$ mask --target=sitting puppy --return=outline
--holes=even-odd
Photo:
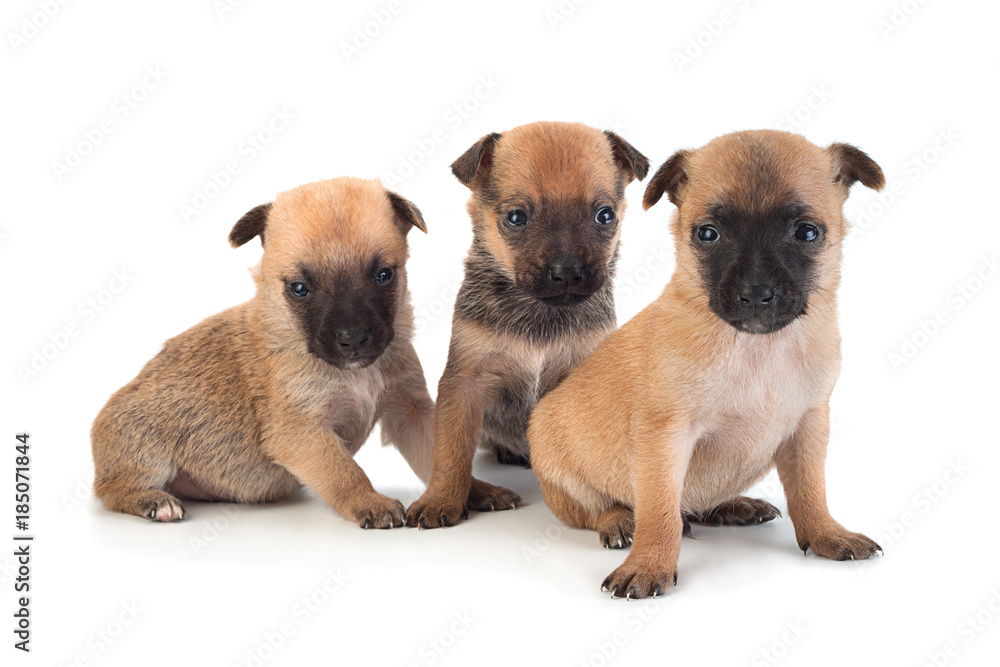
[[[398,501],[377,493],[353,457],[379,420],[384,442],[395,444],[421,479],[429,480],[433,442],[433,404],[411,341],[413,320],[406,279],[407,233],[412,226],[426,232],[421,214],[412,203],[384,189],[378,181],[341,178],[313,183],[279,194],[274,202],[256,207],[239,220],[228,237],[235,248],[259,236],[264,248],[262,263],[253,271],[258,290],[253,300],[209,318],[170,341],[133,381],[117,392],[99,414],[91,432],[96,470],[95,493],[108,509],[164,521],[183,518],[185,511],[178,497],[237,502],[268,502],[284,497],[305,483],[336,511],[365,528],[389,528],[403,524],[404,508]]]
[[[473,243],[465,262],[465,276],[456,301],[447,364],[439,384],[433,476],[424,495],[407,509],[407,525],[428,528],[454,525],[470,510],[505,510],[522,503],[514,492],[482,482],[470,476],[476,447],[492,450],[500,462],[528,465],[527,421],[535,402],[583,360],[616,325],[612,284],[628,183],[645,177],[649,161],[618,135],[575,123],[537,122],[483,137],[451,165],[454,175],[473,192],[467,206],[473,223]]]
[[[572,526],[599,531],[605,547],[633,546],[627,560],[606,579],[602,588],[614,596],[637,598],[664,593],[674,583],[681,539],[688,519],[721,524],[758,523],[778,515],[770,504],[738,495],[777,466],[800,548],[834,559],[864,559],[881,550],[873,540],[845,529],[830,516],[825,497],[824,462],[829,432],[829,401],[840,367],[836,290],[839,282],[842,240],[847,229],[841,207],[855,181],[879,190],[885,182],[880,167],[861,151],[843,143],[820,149],[797,135],[772,130],[723,135],[697,151],[679,151],[652,178],[642,201],[647,210],[666,193],[679,210],[672,224],[677,256],[677,271],[659,299],[599,345],[597,350],[536,406],[528,432],[532,459],[546,502],[559,519]]]

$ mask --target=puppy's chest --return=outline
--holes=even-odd
[[[733,350],[715,367],[715,378],[705,402],[706,410],[704,414],[706,433],[740,441],[743,448],[771,450],[792,434],[806,411],[821,401],[827,388],[829,371],[818,357],[792,343],[764,344],[760,341],[754,341],[744,347]]]
[[[350,371],[346,373],[334,371],[312,377],[308,381],[291,387],[307,410],[316,414],[323,427],[335,432],[351,454],[356,453],[371,432],[377,418],[379,406],[386,387],[386,378],[376,366]]]

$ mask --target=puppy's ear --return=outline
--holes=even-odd
[[[419,228],[422,232],[427,233],[427,229],[422,215],[418,208],[411,202],[393,192],[387,192],[388,198],[393,209],[396,221],[405,236],[412,227]]]
[[[485,179],[489,172],[494,148],[501,136],[499,133],[492,133],[483,137],[474,144],[461,156],[451,164],[452,173],[465,185],[472,188]]]
[[[242,246],[253,238],[259,236],[263,246],[267,219],[273,203],[266,203],[252,209],[242,216],[233,228],[229,236],[229,241],[233,248]]]
[[[653,176],[646,189],[643,198],[643,208],[647,210],[659,201],[665,191],[671,202],[677,206],[681,204],[684,187],[688,181],[687,164],[692,152],[686,150],[680,150],[671,156],[657,171]]]
[[[649,160],[634,147],[615,133],[609,130],[604,131],[611,145],[614,158],[619,167],[627,177],[626,184],[634,179],[642,181],[648,172],[649,166]]]
[[[863,151],[852,145],[841,143],[833,143],[826,149],[834,161],[834,181],[842,184],[849,189],[854,183],[859,181],[867,187],[876,190],[881,190],[885,183],[884,175],[878,164]]]

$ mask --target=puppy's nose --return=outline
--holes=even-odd
[[[578,283],[584,278],[584,271],[581,262],[557,262],[549,265],[549,277],[551,282],[556,285],[564,285],[568,283]]]
[[[772,281],[758,284],[748,283],[743,283],[738,290],[738,296],[741,303],[745,306],[766,306],[772,302],[775,296],[776,290],[776,286]]]
[[[338,342],[343,351],[357,350],[367,344],[369,337],[369,333],[367,329],[361,329],[354,331],[342,331],[338,333]]]

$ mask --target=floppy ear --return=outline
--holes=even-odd
[[[878,164],[863,151],[852,145],[841,143],[833,143],[826,149],[833,159],[834,165],[834,182],[842,183],[848,189],[856,182],[860,181],[864,185],[875,190],[881,190],[885,183],[884,175]]]
[[[480,176],[479,183],[488,174],[494,148],[501,135],[497,133],[491,133],[481,138],[462,155],[451,164],[452,173],[464,184],[470,188],[474,187],[473,182]]]
[[[665,191],[671,202],[679,207],[682,200],[682,192],[688,180],[687,173],[687,162],[692,153],[687,150],[680,150],[673,154],[656,172],[646,188],[643,199],[643,208],[647,210],[659,201]]]
[[[642,181],[648,172],[649,166],[649,160],[634,147],[615,133],[609,130],[604,131],[611,145],[614,158],[619,167],[627,176],[626,184],[635,179]]]
[[[252,209],[242,216],[233,228],[229,236],[230,243],[234,248],[242,246],[253,238],[259,236],[263,245],[267,219],[273,203],[266,203]]]
[[[388,197],[398,224],[404,236],[413,227],[419,228],[422,232],[427,233],[427,229],[422,215],[418,208],[410,201],[392,192],[387,192]]]

